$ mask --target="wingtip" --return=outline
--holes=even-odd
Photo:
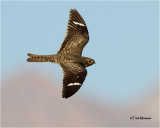
[[[78,11],[76,9],[70,9],[70,12]]]
[[[67,97],[62,96],[63,99],[67,99]]]
[[[66,97],[66,96],[62,94],[62,98],[67,99],[69,97]]]
[[[73,95],[68,96],[63,94],[62,94],[62,98],[67,99]]]

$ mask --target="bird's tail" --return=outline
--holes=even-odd
[[[29,58],[28,57],[27,62],[55,62],[55,55],[37,55],[28,53],[27,55],[31,58]]]

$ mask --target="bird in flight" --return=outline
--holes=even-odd
[[[76,9],[71,9],[70,12],[67,29],[66,35],[64,40],[59,51],[58,50],[57,54],[49,55],[37,55],[28,53],[29,59],[28,57],[27,62],[50,62],[59,64],[62,68],[63,72],[63,83],[62,98],[68,98],[73,95],[79,90],[83,83],[86,77],[87,73],[86,67],[90,66],[96,62],[92,59],[87,57],[82,56],[82,51],[84,47],[88,42],[89,40],[89,36],[87,27],[85,22],[81,16]]]

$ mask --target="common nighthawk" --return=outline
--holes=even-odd
[[[62,67],[63,71],[63,85],[62,98],[67,98],[71,96],[77,92],[79,90],[83,83],[87,74],[87,71],[85,67],[91,66],[91,65],[95,63],[95,62],[93,59],[85,57],[82,56],[82,51],[84,47],[88,42],[89,40],[89,36],[86,24],[82,17],[81,16],[76,9],[71,9],[67,28],[66,36],[63,42],[59,51],[54,55],[40,55],[30,54],[29,52],[28,56],[31,57],[26,60],[29,62],[51,62],[59,64]]]

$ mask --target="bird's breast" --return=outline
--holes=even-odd
[[[56,58],[58,63],[66,63],[71,62],[69,63],[74,62],[81,62],[82,58],[81,60],[81,56],[69,54],[60,54],[59,56],[58,54]]]

